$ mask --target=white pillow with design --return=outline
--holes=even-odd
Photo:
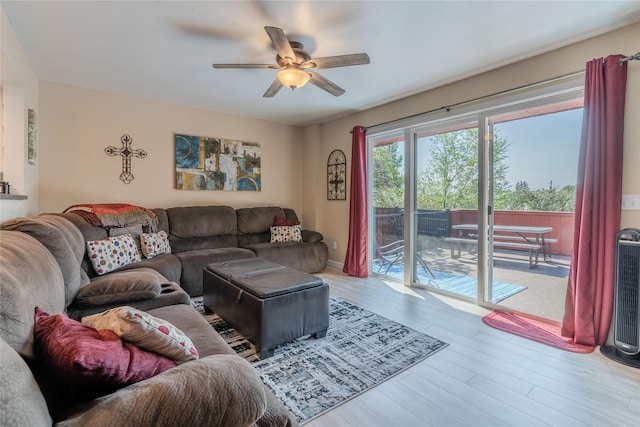
[[[132,263],[141,261],[141,257],[134,240],[131,234],[123,234],[125,235],[110,237],[104,240],[86,241],[87,247],[88,255],[94,269],[98,275],[102,275],[116,269]]]
[[[138,249],[139,253],[142,253],[140,243],[140,236],[143,232],[143,228],[141,224],[136,224],[136,225],[125,227],[121,227],[113,228],[109,229],[109,237],[113,237],[122,235],[127,234],[131,234]]]
[[[302,242],[301,229],[301,225],[294,225],[292,226],[273,226],[270,228],[271,232],[271,236],[270,243],[279,242]]]
[[[179,362],[199,359],[198,352],[190,339],[179,329],[166,320],[160,319],[142,311],[129,306],[122,306],[100,313],[82,318],[82,324],[98,329],[108,329],[112,331],[122,339],[132,343],[139,347],[162,355]]]
[[[148,259],[152,258],[160,254],[171,253],[171,249],[167,233],[163,230],[156,233],[144,233],[140,235],[141,246],[143,255]]]

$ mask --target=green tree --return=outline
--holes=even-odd
[[[373,168],[374,178],[373,201],[375,207],[391,208],[404,206],[404,188],[403,157],[399,151],[399,145],[395,143],[374,147],[373,156],[374,163]]]
[[[548,188],[540,188],[536,190],[531,190],[526,182],[518,182],[515,189],[509,194],[507,209],[516,210],[558,211],[573,212],[575,205],[575,195],[576,185],[568,185],[560,189],[556,188],[550,181]]]
[[[473,128],[433,135],[429,139],[431,159],[427,166],[418,176],[417,191],[418,208],[426,209],[477,208],[478,166],[478,128]],[[499,204],[504,204],[508,190],[508,184],[506,180],[506,173],[508,168],[504,161],[509,144],[508,140],[501,138],[496,132],[494,136],[493,161],[493,177],[494,200]]]

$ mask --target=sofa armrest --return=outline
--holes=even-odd
[[[312,242],[310,243],[323,241],[323,235],[319,232],[311,230],[304,230],[303,228],[302,233],[302,240],[305,242]]]
[[[179,425],[210,426],[251,426],[262,416],[266,409],[266,397],[263,384],[257,372],[243,359],[235,355],[213,355],[194,361],[185,363],[144,381],[137,383],[95,400],[80,408],[56,426],[79,426],[110,427],[119,425],[136,426],[175,426]]]

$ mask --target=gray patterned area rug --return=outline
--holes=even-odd
[[[448,344],[338,298],[330,297],[330,322],[327,337],[318,339],[305,337],[276,348],[273,356],[264,360],[259,360],[252,345],[216,315],[205,315],[210,324],[223,336],[236,352],[250,361],[260,374],[263,380],[296,417],[299,422],[303,424],[397,374],[444,348]],[[193,304],[201,310],[201,301]]]

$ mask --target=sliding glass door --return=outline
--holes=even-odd
[[[389,134],[382,135],[369,141],[372,160],[372,180],[370,193],[372,202],[369,218],[372,218],[370,229],[370,250],[372,262],[371,267],[372,273],[387,276],[391,279],[404,282],[405,242],[404,233],[405,217],[404,213],[405,193],[405,149],[404,132],[394,132]]]
[[[477,230],[467,230],[456,228],[456,224],[477,224],[478,208],[478,121],[466,119],[414,130],[412,134],[415,148],[413,214],[413,239],[415,243],[413,261],[413,273],[414,283],[465,298],[476,299],[478,286],[477,273],[477,263],[478,249]]]
[[[444,109],[423,122],[369,136],[371,179],[371,272],[413,286],[421,287],[472,301],[488,307],[502,307],[555,320],[562,318],[572,239],[575,188],[582,110],[582,79],[570,78],[524,95],[520,94],[504,98],[494,104],[473,104],[456,112]]]
[[[500,305],[509,309],[557,321],[562,321],[567,280],[569,274],[576,184],[582,114],[581,99],[545,104],[535,110],[516,110],[492,116],[490,122],[491,145],[490,204],[493,208],[491,221],[492,259],[491,278],[484,302]]]

